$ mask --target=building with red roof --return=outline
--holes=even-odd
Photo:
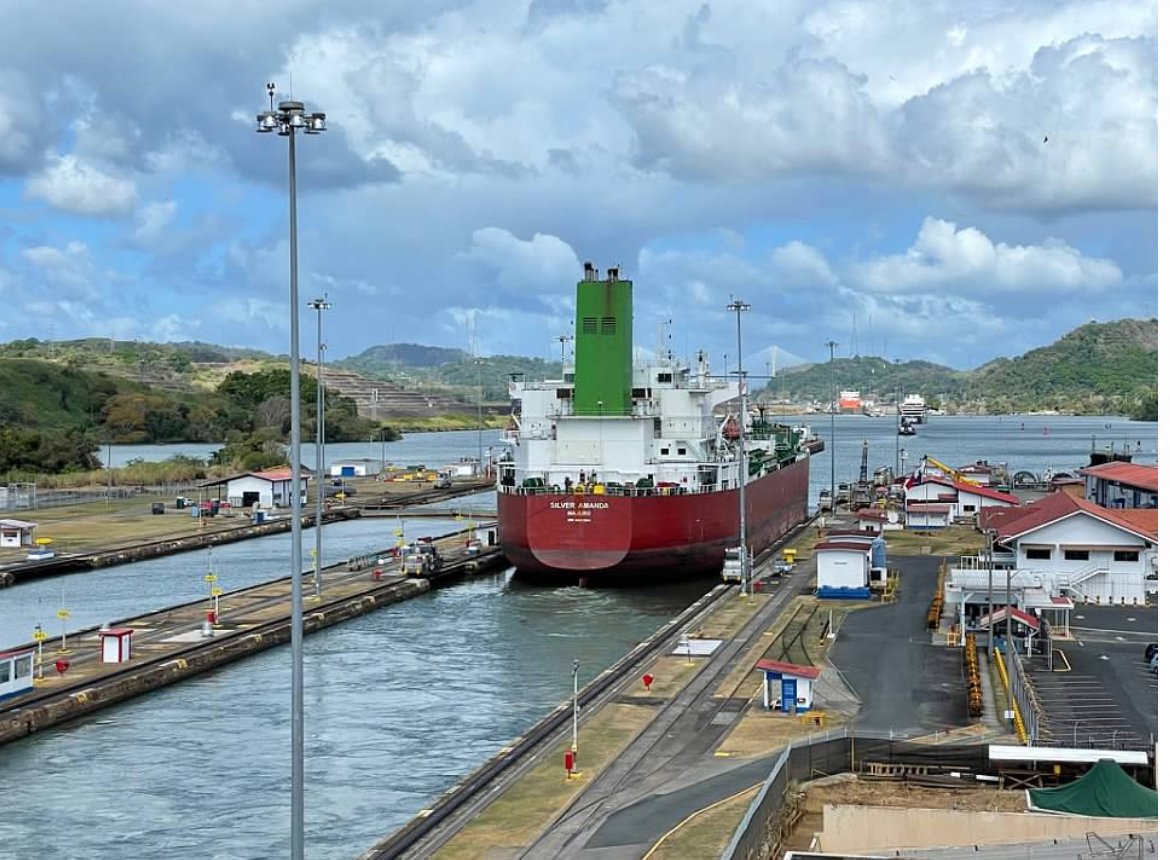
[[[1014,495],[981,485],[958,483],[938,476],[926,475],[919,480],[907,481],[905,493],[907,528],[914,529],[941,527],[959,521],[976,521],[982,511],[992,508],[1014,507],[1020,505],[1020,499]],[[940,521],[936,509],[919,508],[917,514],[913,513],[915,506],[923,504],[946,504],[949,508],[944,521]]]
[[[1099,603],[1145,604],[1148,592],[1156,590],[1157,510],[1105,508],[1086,499],[1057,492],[1028,505],[1009,511],[985,511],[980,518],[981,529],[994,535],[994,542],[1015,552],[1015,569],[1041,575],[1050,585],[1051,593],[1067,595],[1079,601]]]
[[[1099,505],[1110,508],[1157,508],[1158,478],[1158,467],[1121,461],[1113,461],[1079,469],[1078,474],[1084,477],[1085,483],[1084,497]]]
[[[292,469],[286,466],[266,470],[241,473],[201,484],[203,488],[219,488],[220,500],[234,507],[242,509],[284,507],[292,505]],[[313,473],[302,466],[300,485],[301,498],[303,503],[307,495],[308,482]]]

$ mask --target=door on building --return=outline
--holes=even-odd
[[[251,508],[254,504],[258,504],[260,499],[260,493],[257,491],[245,491],[242,495],[242,504],[245,509]]]
[[[351,465],[341,466],[341,477],[356,477],[356,467]]]
[[[795,709],[797,696],[796,691],[796,678],[781,678],[781,710],[787,712]]]

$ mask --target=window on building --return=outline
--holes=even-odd
[[[1113,556],[1113,560],[1116,562],[1137,562],[1139,559],[1139,553],[1135,550],[1124,550],[1122,551],[1114,551]]]
[[[974,513],[976,509],[976,506],[972,504],[964,504],[963,509],[964,513]]]
[[[0,684],[6,684],[10,682],[11,661],[6,659],[0,661]]]
[[[679,456],[685,456],[687,452],[685,447],[680,447],[676,449]]]
[[[1025,558],[1031,560],[1049,560],[1051,557],[1051,549],[1028,548],[1025,552]]]
[[[18,679],[30,676],[32,673],[32,659],[31,655],[27,655],[18,657],[14,660],[14,677]]]
[[[1089,561],[1089,550],[1064,550],[1064,556],[1065,560],[1072,561]]]

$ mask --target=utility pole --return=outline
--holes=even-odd
[[[739,461],[739,551],[741,571],[741,594],[747,596],[750,592],[750,581],[753,573],[751,563],[748,558],[748,550],[746,532],[746,499],[747,465],[746,447],[747,443],[747,396],[748,392],[747,377],[743,367],[741,325],[742,313],[751,309],[751,305],[737,298],[727,305],[727,310],[736,313],[737,353],[740,404]]]
[[[314,575],[315,598],[320,599],[322,590],[321,577],[321,559],[324,463],[324,388],[322,382],[322,368],[325,346],[322,340],[322,312],[331,308],[326,293],[325,297],[315,298],[308,303],[308,307],[317,312],[316,434],[316,464],[317,468],[316,483]]]
[[[561,348],[561,357],[562,377],[564,376],[566,368],[566,343],[574,340],[574,335],[559,335],[556,339],[560,342]]]
[[[834,362],[835,350],[840,344],[830,339],[825,343],[830,352],[830,360],[829,365],[831,386],[832,390],[829,404],[830,410],[830,448],[831,480],[831,515],[835,515],[837,496],[837,486],[835,476],[835,418],[837,402],[837,396],[835,378],[835,367]]]

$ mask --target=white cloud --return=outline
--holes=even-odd
[[[137,225],[131,234],[131,238],[136,242],[142,245],[149,246],[154,245],[164,238],[166,230],[172,223],[178,210],[178,203],[173,200],[149,202],[140,207],[136,214]]]
[[[490,275],[498,288],[506,292],[559,291],[579,279],[581,270],[576,253],[566,242],[554,235],[535,233],[530,240],[521,239],[505,229],[497,227],[484,227],[474,231],[471,236],[470,246],[463,254],[464,259],[482,266]]]
[[[287,332],[288,305],[252,296],[228,296],[217,301],[212,308],[212,314],[220,319],[228,322],[245,324],[253,329],[257,327]]]
[[[131,180],[114,176],[71,154],[50,156],[48,166],[28,180],[27,189],[29,196],[43,200],[56,208],[79,215],[96,216],[114,216],[130,214],[138,198],[135,183]]]
[[[1060,240],[1051,239],[1041,245],[1020,246],[994,242],[976,228],[958,228],[954,223],[927,217],[913,245],[904,253],[862,261],[852,268],[850,282],[875,292],[903,294],[938,291],[993,294],[999,292],[1038,294],[1096,292],[1115,286],[1123,279],[1123,273],[1113,260],[1088,257]]]
[[[773,251],[771,259],[786,285],[796,287],[809,287],[828,286],[837,282],[836,276],[832,271],[827,261],[819,250],[799,241],[791,241]]]
[[[20,251],[21,257],[35,269],[35,278],[53,288],[54,292],[76,298],[93,299],[97,297],[97,282],[99,275],[88,248],[83,242],[71,241],[62,248],[47,245],[31,246]]]

